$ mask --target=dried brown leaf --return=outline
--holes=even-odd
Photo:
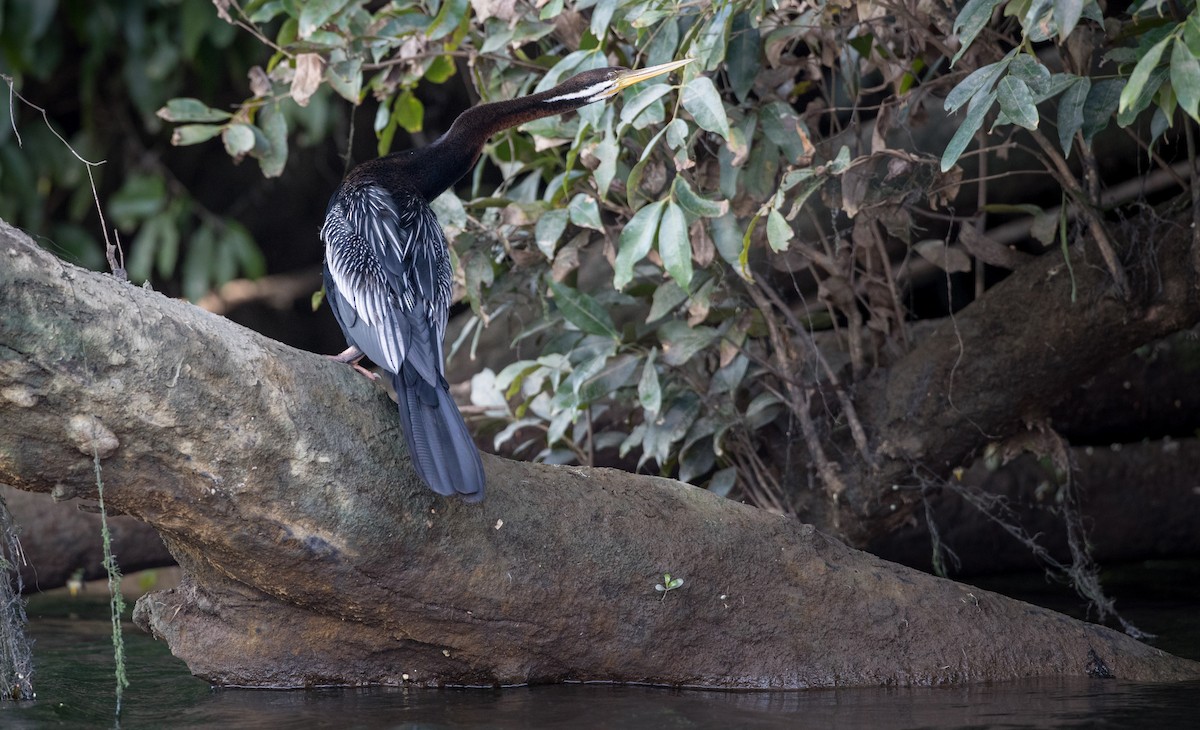
[[[248,73],[249,83],[251,91],[256,98],[268,97],[272,91],[272,86],[271,81],[261,66],[253,66]]]
[[[689,232],[692,248],[693,260],[701,269],[711,264],[715,256],[715,245],[708,233],[707,223],[702,219],[697,219],[691,226]]]
[[[315,53],[304,53],[298,55],[296,59],[296,72],[292,82],[290,94],[297,104],[301,106],[306,106],[313,95],[319,87],[323,72],[324,62],[320,55]]]
[[[976,230],[975,226],[963,225],[959,232],[959,242],[974,256],[985,263],[1010,270],[1015,269],[1033,257],[1029,255],[1002,244]]]

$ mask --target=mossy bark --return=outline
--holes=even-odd
[[[188,304],[62,263],[0,223],[0,482],[65,498],[95,496],[94,459],[101,461],[107,504],[156,528],[185,572],[181,587],[140,599],[135,620],[161,638],[200,676],[220,684],[278,687],[335,684],[487,685],[574,680],[737,688],[785,688],[888,684],[927,684],[1097,672],[1097,657],[1117,677],[1142,680],[1198,678],[1200,665],[1162,653],[1116,632],[889,563],[849,548],[811,527],[668,480],[607,470],[537,465],[485,457],[490,496],[479,506],[444,500],[424,489],[408,463],[393,404],[371,383],[327,359],[282,346]],[[664,596],[653,589],[665,571],[684,579],[683,586]]]

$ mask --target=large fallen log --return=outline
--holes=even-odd
[[[479,506],[442,500],[423,488],[409,465],[392,403],[369,382],[325,358],[287,348],[195,307],[63,263],[0,223],[0,482],[65,498],[97,498],[100,481],[108,509],[135,516],[156,528],[185,573],[181,587],[141,598],[134,615],[198,675],[216,683],[269,687],[341,684],[495,685],[569,680],[753,688],[939,683],[1053,674],[1092,674],[1150,681],[1200,677],[1200,665],[1165,654],[1116,632],[879,560],[788,519],[721,499],[674,481],[605,470],[535,465],[485,457],[490,496]],[[655,591],[665,571],[685,580],[675,591]]]

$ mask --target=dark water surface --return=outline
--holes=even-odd
[[[214,689],[189,674],[184,664],[170,655],[166,646],[126,623],[127,670],[130,682],[119,724],[114,721],[113,657],[106,601],[94,595],[82,600],[34,596],[30,601],[30,632],[34,640],[36,701],[0,704],[0,728],[226,728],[401,728],[410,729],[507,728],[682,728],[1008,728],[1019,727],[1200,728],[1200,683],[1153,685],[1084,678],[1056,678],[938,688],[817,690],[797,692],[713,692],[599,685],[578,685],[492,690],[443,690],[385,688],[272,691]],[[1135,624],[1161,635],[1155,645],[1181,655],[1200,659],[1199,564],[1139,564],[1132,577],[1112,579],[1115,584],[1136,587],[1143,600],[1118,602]],[[1043,587],[1039,577],[1022,585],[1003,581],[990,585],[1057,608],[1078,609],[1078,601]]]

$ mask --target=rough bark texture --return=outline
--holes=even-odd
[[[1073,247],[1070,269],[1058,253],[1046,253],[1020,268],[962,311],[921,338],[906,355],[890,366],[874,372],[856,387],[855,401],[877,463],[868,465],[845,437],[840,466],[849,489],[837,499],[837,511],[828,519],[851,544],[867,545],[910,519],[919,500],[920,490],[893,489],[893,485],[912,485],[922,478],[944,479],[956,468],[969,466],[986,443],[1011,437],[1032,423],[1049,419],[1053,407],[1068,397],[1074,389],[1138,347],[1200,323],[1200,273],[1189,266],[1192,242],[1189,214],[1181,223],[1147,219],[1137,223],[1139,243],[1125,251],[1134,292],[1128,300],[1118,296],[1104,267],[1088,261],[1082,246]]]
[[[839,685],[918,684],[1094,672],[1141,680],[1200,678],[1200,665],[1164,654],[1115,632],[886,562],[845,546],[812,528],[675,482],[605,470],[541,466],[485,457],[491,492],[481,506],[441,500],[418,483],[406,459],[393,405],[372,385],[341,366],[263,338],[192,306],[63,264],[5,225],[0,227],[0,482],[61,497],[96,497],[95,462],[100,464],[107,505],[155,526],[185,572],[181,587],[141,598],[135,619],[171,644],[196,674],[216,683],[276,687],[333,683],[500,684],[586,679],[718,687],[791,688]],[[661,596],[653,587],[664,571],[685,579],[683,587]]]

